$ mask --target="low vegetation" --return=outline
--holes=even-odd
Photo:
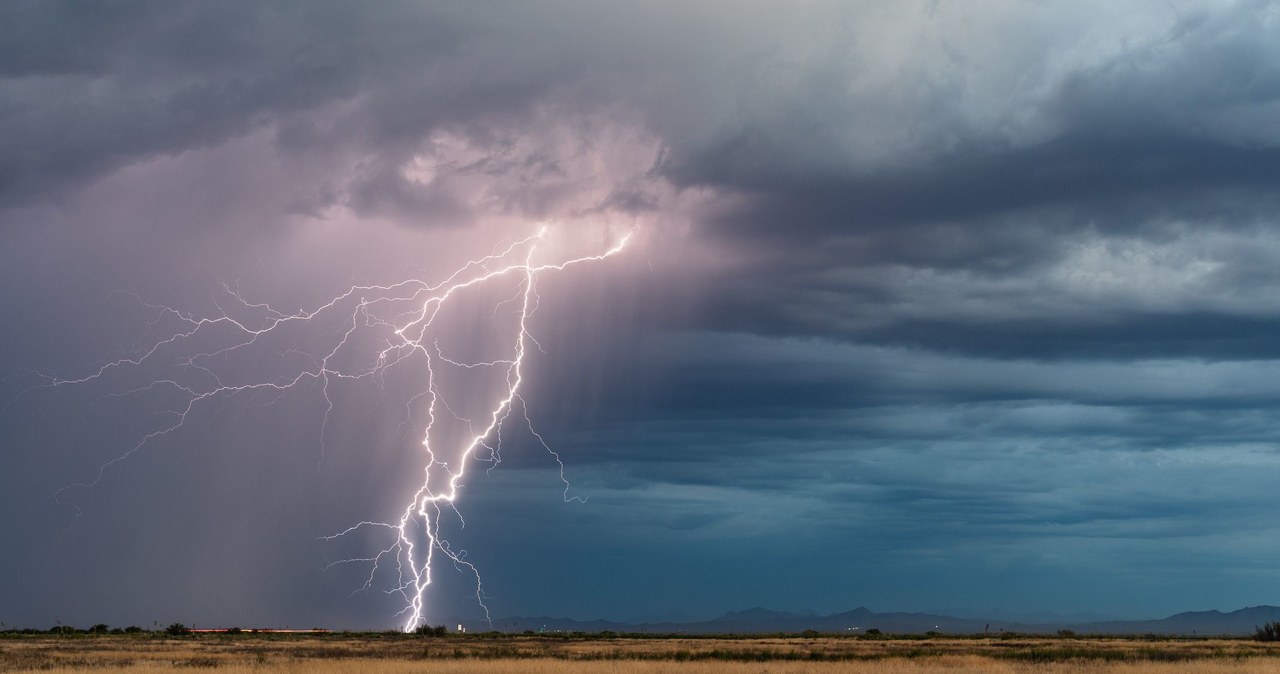
[[[169,636],[184,636],[189,635],[192,633],[190,628],[186,627],[183,623],[171,623],[165,630],[165,633]]]
[[[893,661],[838,663],[777,663],[709,662],[678,663],[647,661],[573,662],[551,659],[515,659],[436,661],[428,663],[400,660],[372,663],[337,660],[315,661],[289,661],[274,663],[219,666],[219,674],[346,674],[353,672],[373,674],[588,674],[958,674],[1030,674],[1042,672],[1056,674],[1276,674],[1275,664],[1252,661],[1217,661],[1188,665],[1161,663],[1120,664],[1112,663],[1079,665],[1067,663],[1045,666],[994,662],[976,657],[951,657]],[[110,668],[72,667],[49,670],[61,674],[155,674],[209,667],[205,663],[175,665],[136,664]]]
[[[1254,638],[1259,641],[1264,641],[1273,642],[1280,641],[1280,622],[1270,622],[1256,629]]]
[[[448,633],[447,627],[443,625],[435,626],[430,626],[424,624],[416,628],[414,633],[421,636],[431,636],[442,637],[447,635]]]
[[[1078,674],[1095,672],[1121,674],[1245,674],[1280,671],[1280,642],[1243,638],[1113,637],[1025,635],[971,636],[879,635],[861,636],[808,633],[802,635],[689,637],[684,635],[594,634],[456,634],[431,626],[416,634],[321,632],[298,634],[249,630],[204,632],[176,623],[164,629],[130,631],[98,625],[84,631],[58,626],[56,631],[17,630],[0,633],[0,672],[33,671],[134,673],[216,668],[229,674],[315,671],[424,672],[614,672],[618,674],[683,673],[892,672],[896,674],[991,672]]]

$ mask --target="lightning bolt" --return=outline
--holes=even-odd
[[[371,589],[381,569],[394,566],[395,582],[387,592],[403,597],[403,629],[410,632],[423,622],[427,595],[438,556],[474,577],[476,601],[489,617],[480,570],[446,540],[440,524],[449,512],[465,525],[457,506],[469,465],[489,461],[491,471],[501,460],[502,428],[514,413],[559,466],[566,501],[583,499],[570,496],[563,462],[533,426],[522,390],[525,379],[524,365],[531,349],[541,349],[528,324],[539,307],[538,277],[577,265],[605,260],[623,251],[631,239],[630,232],[601,253],[551,261],[539,261],[548,235],[546,229],[467,263],[438,284],[412,278],[387,285],[355,285],[313,309],[290,313],[244,299],[236,288],[224,286],[240,317],[219,306],[219,315],[200,317],[167,306],[144,304],[156,313],[147,333],[160,332],[164,320],[179,326],[128,357],[111,360],[78,379],[45,375],[36,389],[106,383],[117,375],[156,366],[166,373],[146,383],[107,395],[125,398],[163,389],[177,395],[178,404],[165,412],[169,418],[99,468],[91,479],[62,488],[55,497],[62,504],[68,491],[95,487],[110,469],[163,437],[178,432],[201,406],[233,395],[259,392],[280,395],[307,382],[319,382],[326,409],[320,425],[320,462],[325,450],[325,433],[335,404],[329,389],[335,382],[382,378],[389,369],[416,360],[423,362],[421,387],[406,404],[406,423],[413,417],[413,405],[426,403],[421,445],[424,461],[422,483],[405,501],[399,516],[388,521],[361,521],[322,540],[334,540],[364,529],[385,530],[390,542],[369,556],[338,560],[329,565],[368,564],[369,576],[358,592]],[[494,306],[494,317],[505,304],[514,306],[515,326],[507,342],[509,351],[489,360],[470,362],[446,357],[437,338],[437,317],[465,291],[501,280],[514,279],[518,292]],[[323,321],[334,315],[345,316],[331,345],[318,357],[290,348],[285,355],[302,355],[306,365],[282,376],[243,379],[226,372],[225,362],[294,327]],[[459,415],[448,402],[436,369],[443,366],[501,372],[504,384],[478,421]],[[357,337],[370,333],[382,344],[373,357],[356,366],[343,365]],[[440,429],[445,415],[468,429],[461,441],[446,442]],[[199,348],[208,339],[214,347]]]

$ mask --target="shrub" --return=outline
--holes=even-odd
[[[165,633],[171,636],[182,636],[191,634],[191,629],[184,625],[185,624],[175,622],[171,624],[165,629]]]
[[[1069,629],[1061,629],[1056,633],[1060,637],[1073,637],[1077,635],[1073,630]]]
[[[1280,641],[1280,622],[1271,622],[1257,628],[1254,637],[1257,641]]]
[[[447,629],[445,625],[431,626],[424,624],[415,628],[414,633],[419,635],[441,637],[446,636],[447,632]]]
[[[125,628],[124,632],[128,634],[133,634],[140,633],[144,631],[141,627],[132,625]]]
[[[89,628],[88,632],[95,634],[106,634],[111,630],[107,624],[100,623],[96,624]]]

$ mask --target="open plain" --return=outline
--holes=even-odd
[[[915,674],[989,672],[1025,672],[1146,674],[1260,674],[1280,671],[1280,644],[1240,639],[1207,639],[1048,637],[953,638],[705,637],[488,635],[428,637],[388,634],[246,635],[196,635],[174,638],[155,635],[13,635],[0,638],[0,672],[117,672],[142,673],[215,669],[226,673],[317,672],[372,672],[390,674],[421,672],[464,674],[484,672],[546,672],[640,674],[659,672],[699,674],[823,673],[836,672]]]

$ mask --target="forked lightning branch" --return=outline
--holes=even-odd
[[[340,560],[334,564],[368,564],[369,574],[362,589],[370,589],[381,571],[396,579],[386,591],[403,597],[403,628],[410,632],[424,620],[425,602],[435,567],[443,560],[474,576],[476,599],[488,614],[479,570],[448,543],[440,524],[448,516],[459,516],[457,505],[468,468],[480,459],[498,460],[503,425],[515,416],[559,464],[559,457],[533,428],[522,395],[527,357],[539,348],[529,322],[539,306],[538,281],[541,276],[615,256],[627,246],[629,234],[609,248],[590,255],[549,260],[546,229],[462,266],[441,282],[411,279],[387,285],[356,285],[315,308],[291,313],[244,300],[238,292],[227,291],[239,309],[201,318],[175,308],[149,305],[160,318],[180,326],[130,357],[111,361],[80,378],[49,377],[45,387],[97,384],[108,388],[120,372],[158,370],[170,373],[135,387],[108,393],[113,396],[126,396],[168,390],[180,401],[169,418],[99,468],[90,480],[60,490],[59,499],[64,500],[68,489],[94,487],[111,468],[163,437],[180,431],[190,418],[224,397],[254,392],[281,393],[310,382],[319,384],[326,404],[321,439],[334,409],[333,387],[344,382],[383,377],[393,368],[421,364],[420,379],[409,404],[423,411],[421,448],[423,475],[419,488],[404,496],[403,509],[390,519],[361,521],[327,538],[332,540],[366,528],[385,531],[389,543],[363,557]],[[499,303],[513,316],[507,324],[492,323],[501,354],[467,361],[442,351],[439,341],[443,310],[472,298],[470,291],[505,282],[516,291]],[[314,326],[333,337],[316,353],[311,353],[295,371],[245,381],[219,369],[220,364],[292,329]],[[496,372],[493,397],[481,404],[482,413],[464,418],[450,405],[441,374],[441,367]],[[363,339],[381,345],[364,358],[354,344]],[[462,434],[443,430],[462,421]]]

